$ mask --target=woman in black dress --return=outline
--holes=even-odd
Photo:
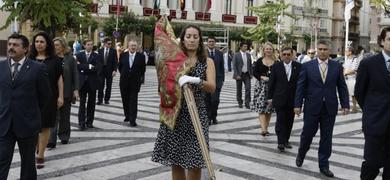
[[[274,55],[274,50],[271,43],[268,42],[263,45],[263,57],[259,58],[255,63],[253,71],[254,76],[257,80],[255,86],[253,102],[252,110],[259,113],[259,118],[261,126],[261,136],[269,136],[268,127],[270,122],[271,114],[274,110],[273,108],[269,106],[266,98],[268,91],[268,82],[272,67],[276,59]]]
[[[169,128],[165,124],[161,124],[152,156],[152,161],[160,163],[167,166],[171,166],[172,170],[172,180],[183,180],[187,179],[194,180],[201,180],[201,168],[205,168],[206,166],[195,132],[188,109],[186,101],[182,101],[181,109],[176,121],[176,125],[174,131]],[[190,25],[184,28],[180,36],[180,47],[187,56],[186,64],[194,64],[194,66],[188,74],[181,77],[177,83],[181,85],[188,83],[193,92],[196,105],[198,109],[199,116],[202,127],[202,131],[208,145],[208,127],[209,123],[205,101],[206,93],[213,93],[215,89],[215,69],[213,61],[209,58],[207,58],[203,43],[201,31],[198,26]]]
[[[44,167],[44,153],[49,140],[50,132],[50,128],[54,128],[56,118],[57,108],[60,108],[63,104],[63,86],[62,69],[62,65],[58,58],[55,54],[54,47],[51,39],[48,34],[44,32],[40,32],[33,37],[33,42],[32,44],[30,58],[37,61],[41,62],[45,64],[47,68],[49,79],[51,89],[47,91],[51,91],[53,95],[49,101],[48,105],[43,110],[41,113],[42,127],[41,133],[39,135],[37,146],[37,159],[36,157],[37,168],[39,169]]]

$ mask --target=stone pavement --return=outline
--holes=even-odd
[[[46,167],[38,171],[39,179],[78,180],[117,179],[167,180],[171,179],[170,168],[151,162],[151,155],[159,126],[158,115],[159,98],[157,92],[156,74],[154,67],[148,65],[145,83],[142,87],[139,99],[139,110],[136,128],[130,127],[123,120],[123,114],[119,91],[118,76],[114,80],[112,99],[109,105],[96,106],[95,120],[94,124],[96,128],[85,131],[79,131],[77,127],[77,105],[72,107],[72,131],[70,144],[64,145],[58,144],[56,149],[51,150],[46,153]],[[318,171],[317,155],[319,136],[315,137],[302,167],[297,169],[295,162],[301,129],[303,125],[302,116],[295,121],[292,133],[291,142],[294,148],[281,154],[276,148],[276,138],[274,131],[275,117],[272,117],[270,130],[272,135],[264,138],[260,134],[258,115],[250,110],[238,108],[235,98],[235,83],[231,78],[232,73],[226,73],[226,81],[222,90],[218,119],[220,124],[210,126],[210,144],[212,161],[216,169],[216,175],[218,180],[242,180],[246,179],[259,180],[275,179],[286,180],[319,179],[327,179]],[[360,167],[362,159],[364,139],[361,130],[361,114],[357,113],[344,116],[338,116],[334,130],[333,153],[330,159],[330,168],[335,174],[335,179],[345,179],[354,180],[359,179]],[[20,165],[20,156],[16,149],[10,171],[9,179],[15,179],[19,177]],[[203,179],[207,179],[207,170],[203,169]]]

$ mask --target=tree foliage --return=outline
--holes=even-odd
[[[118,39],[123,40],[126,34],[136,33],[134,34],[138,35],[142,32],[145,34],[149,35],[153,34],[156,21],[156,17],[150,17],[145,19],[140,16],[135,15],[133,12],[129,12],[121,15],[118,19],[118,30],[122,36]],[[111,35],[115,30],[116,32],[116,16],[114,15],[104,21],[102,24],[103,31],[107,34]]]
[[[259,23],[256,27],[251,28],[247,31],[247,35],[245,34],[241,36],[245,39],[248,39],[259,43],[263,43],[267,41],[273,42],[277,41],[278,35],[275,28],[278,22],[278,16],[282,14],[291,18],[296,19],[296,16],[283,11],[288,8],[292,4],[285,3],[284,0],[276,0],[275,2],[267,3],[260,6],[248,7],[248,9],[252,11],[259,19]],[[276,39],[275,37],[276,34]]]
[[[390,15],[390,1],[388,0],[370,0],[370,4],[371,3],[377,7],[379,8],[383,8],[384,9],[386,14]]]
[[[16,9],[14,5],[15,0],[3,0],[4,4],[0,9],[0,10],[4,11],[8,11],[11,13],[8,17],[4,26],[0,27],[0,30],[7,28],[11,24],[15,17],[22,23],[30,19],[32,23],[32,28],[36,30],[42,30],[47,32],[53,34],[57,31],[67,31],[73,28],[78,28],[80,23],[86,27],[94,24],[94,22],[89,11],[89,5],[94,1],[90,0],[23,0],[19,0]]]

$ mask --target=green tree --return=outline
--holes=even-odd
[[[122,36],[118,39],[123,40],[125,35],[132,33],[134,33],[138,35],[142,32],[148,35],[152,35],[154,31],[154,27],[156,22],[156,17],[151,17],[144,19],[141,17],[136,15],[132,12],[128,12],[130,13],[125,13],[120,16],[118,20],[118,30],[121,34]],[[112,16],[104,21],[103,21],[102,25],[103,31],[107,34],[111,35],[115,30],[116,32],[116,16]]]
[[[384,9],[386,14],[390,15],[390,1],[388,0],[370,0],[370,3],[374,5],[379,8],[383,8]]]
[[[0,10],[5,11],[9,11],[10,15],[8,17],[4,26],[0,27],[0,30],[7,28],[11,24],[15,17],[22,23],[30,19],[32,23],[32,28],[36,30],[42,30],[47,32],[53,35],[59,31],[66,31],[70,30],[74,28],[79,28],[80,23],[87,27],[90,25],[94,25],[94,21],[89,11],[89,5],[94,1],[92,0],[24,0],[19,0],[16,9],[14,5],[15,0],[3,0],[4,4],[0,9]]]
[[[244,39],[246,39],[261,43],[268,41],[275,43],[275,39],[277,42],[277,37],[276,26],[278,22],[278,17],[282,14],[291,18],[296,19],[296,16],[283,11],[292,5],[284,2],[284,0],[277,0],[274,2],[266,3],[260,6],[248,7],[259,19],[259,23],[256,27],[251,28],[247,31],[248,35],[242,35]],[[276,39],[274,38],[276,34]]]

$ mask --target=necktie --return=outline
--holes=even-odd
[[[131,69],[133,62],[133,56],[134,55],[130,54],[129,62],[129,66]]]
[[[321,75],[323,83],[325,83],[327,72],[327,64],[325,62],[321,62],[320,67],[321,71]]]
[[[16,79],[14,78],[17,76],[19,69],[18,69],[20,64],[19,63],[15,63],[11,66],[13,66],[12,79]]]
[[[86,53],[87,61],[89,62],[90,53]]]
[[[108,64],[107,63],[108,57],[109,52],[107,48],[105,48],[104,55],[104,65]]]
[[[291,71],[290,65],[285,65],[286,72],[287,80],[290,81],[290,77]]]
[[[386,66],[387,64],[387,69],[390,73],[390,59],[388,59],[387,62]]]
[[[210,52],[210,56],[213,60],[215,56],[214,55],[214,51],[212,51]]]

